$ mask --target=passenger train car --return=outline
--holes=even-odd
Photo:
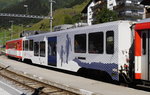
[[[23,41],[21,37],[20,39],[16,39],[11,41],[8,41],[6,44],[6,53],[7,51],[6,55],[8,56],[11,56],[17,58],[22,59],[23,45],[22,47]]]
[[[6,55],[15,57],[19,56],[22,61],[26,60],[30,61],[35,64],[38,64],[57,68],[77,72],[81,70],[81,69],[85,69],[101,71],[112,79],[118,81],[123,80],[128,82],[132,79],[143,80],[150,81],[149,50],[149,35],[150,23],[141,22],[141,23],[135,24],[135,34],[132,30],[133,23],[129,21],[116,21],[112,22],[83,27],[53,32],[29,36],[21,38],[17,40],[9,41],[6,44]],[[13,48],[8,45],[16,45],[16,43],[20,44],[17,47]],[[12,51],[15,52],[16,53],[12,53]],[[135,49],[134,47],[135,44]]]
[[[150,81],[150,19],[146,19],[144,20],[143,20],[135,25],[135,50],[134,48],[135,54],[135,79]]]

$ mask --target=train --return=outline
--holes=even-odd
[[[84,74],[85,74],[91,71],[96,71],[101,72],[100,75],[95,76],[106,77],[111,80],[118,81],[122,81],[128,83],[142,83],[150,83],[150,48],[149,50],[150,44],[150,19],[145,19],[147,20],[142,20],[138,22],[126,21],[121,20],[88,26],[81,27],[53,32],[51,32],[35,35],[27,36],[17,39],[11,40],[6,42],[6,56],[14,57],[19,59],[22,61],[29,61],[34,64],[42,65],[46,66],[65,70],[69,71],[78,72],[85,71]]]

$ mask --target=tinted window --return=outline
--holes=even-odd
[[[86,34],[78,34],[80,35],[75,35],[74,47],[75,53],[86,53]]]
[[[39,56],[39,42],[34,42],[34,56]]]
[[[114,52],[114,32],[112,31],[107,31],[106,34],[106,53],[109,54],[113,54]]]
[[[25,51],[29,51],[28,50],[29,45],[28,40],[26,40],[24,46],[25,44]]]
[[[56,48],[57,44],[55,41],[49,41],[48,44],[48,52],[49,56],[56,56],[57,55],[56,50],[57,52],[57,46]]]
[[[30,40],[29,43],[29,50],[32,51],[33,51],[33,40]]]
[[[146,33],[143,33],[142,38],[142,52],[144,56],[146,53]]]
[[[9,43],[8,42],[7,47],[13,49],[17,49],[17,43]]]
[[[103,42],[104,44],[103,39],[103,32],[99,32],[95,33],[90,33],[89,35],[89,39],[88,43],[89,41],[89,46],[88,47],[89,53],[100,54],[104,53],[103,52]]]
[[[25,50],[25,41],[23,41],[23,50]]]
[[[40,42],[40,55],[41,57],[45,57],[45,42]]]

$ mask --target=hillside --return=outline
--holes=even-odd
[[[2,10],[8,7],[16,4],[22,1],[23,0],[0,0],[0,10]]]
[[[36,15],[47,15],[49,11],[49,0],[36,0],[36,3],[35,0],[1,0],[0,3],[1,7],[3,7],[4,8],[0,11],[1,12],[8,13],[12,13],[25,14],[26,12],[26,7],[25,9],[24,5],[28,5],[28,10],[29,14]],[[61,8],[70,8],[76,5],[81,4],[85,1],[87,0],[53,0],[56,2],[53,5],[53,10],[55,10]],[[12,5],[10,6],[7,5]],[[4,6],[6,7],[4,7],[2,6]]]
[[[3,10],[0,11],[2,13],[11,13],[22,14],[26,14],[26,7],[25,9],[24,5],[28,5],[28,14],[37,15],[47,15],[49,10],[48,6],[41,0],[36,0],[36,3],[35,0],[22,0],[24,1],[15,4],[3,9]],[[37,19],[20,18],[4,17],[0,17],[0,22],[4,22],[2,23],[0,23],[0,27],[4,27],[6,28],[10,27],[10,25],[9,21],[12,20],[15,22],[13,23],[17,25],[22,24],[27,25],[31,23],[36,23],[41,20]]]
[[[14,2],[16,1],[12,2],[16,4],[14,4],[0,11],[2,13],[11,13],[22,14],[26,14],[26,7],[25,9],[24,5],[28,5],[28,14],[33,15],[45,15],[47,16],[49,12],[49,0],[36,0],[36,3],[35,0],[24,0],[21,2],[16,3]],[[9,22],[8,24],[9,20],[13,20],[14,22],[14,24],[22,24],[26,25],[39,22],[41,20],[37,19],[26,19],[20,18],[4,17],[0,17],[0,22],[4,22],[2,23],[0,23],[0,27],[10,27],[10,23]],[[56,3],[53,4],[53,10],[59,9],[62,8],[69,8],[75,5],[77,5],[81,4],[85,1],[88,1],[86,0],[55,0]],[[0,4],[5,2],[3,1],[1,1]]]
[[[85,2],[79,5],[77,5],[71,8],[63,8],[55,10],[53,16],[54,20],[53,21],[53,26],[64,24],[72,24],[77,23],[74,18],[74,17],[79,16],[80,16],[80,14],[83,9],[87,4],[90,0],[85,0]],[[30,28],[26,29],[29,30],[34,30],[43,31],[47,31],[51,30],[48,28],[50,28],[49,24],[49,20],[45,19],[41,21],[36,24],[35,24]]]
[[[24,30],[34,30],[34,31],[38,30],[45,31],[49,31],[49,20],[46,19],[39,21],[40,20],[30,19],[16,18],[0,17],[0,22],[4,22],[2,23],[0,23],[0,44],[6,43],[5,42],[4,37],[5,33],[7,38],[6,40],[10,40],[10,31],[13,31],[9,28],[11,28],[11,23],[8,21],[12,20],[14,21],[13,32],[13,39],[18,38],[19,36],[19,32],[21,32]],[[54,6],[54,19],[53,24],[54,26],[57,25],[63,24],[69,22],[74,23],[78,21],[76,19],[80,20],[79,19],[81,10],[83,9],[90,0],[54,0],[58,3],[53,4]],[[2,10],[1,12],[6,12],[11,13],[9,12],[16,13],[25,13],[25,9],[23,6],[24,4],[28,4],[30,11],[29,9],[29,14],[36,15],[48,15],[49,11],[49,2],[46,2],[49,0],[37,0],[34,2],[35,0],[25,0],[27,1],[16,3],[15,5],[9,6],[9,7]],[[25,27],[27,26],[33,26],[31,27]],[[32,4],[33,7],[29,6]]]

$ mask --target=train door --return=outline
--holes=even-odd
[[[57,62],[57,37],[49,37],[48,40],[48,65],[56,66]]]
[[[142,63],[142,79],[146,80],[150,80],[150,32],[149,34],[150,30],[145,30],[143,31],[142,32],[142,57],[141,55],[142,61],[141,59]]]

